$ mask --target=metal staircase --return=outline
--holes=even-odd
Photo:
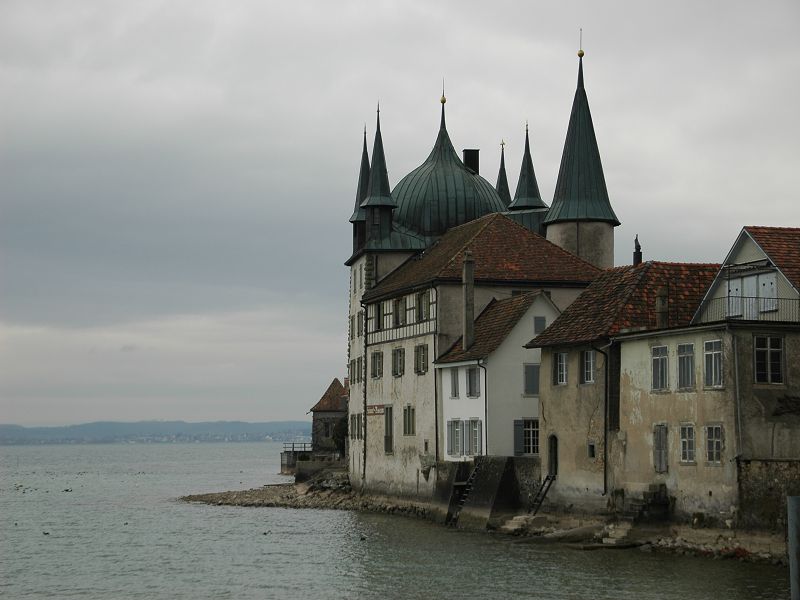
[[[541,507],[552,484],[556,477],[548,474],[542,482],[537,491],[529,507],[528,513],[534,515],[536,514]]]

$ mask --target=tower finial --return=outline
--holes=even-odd
[[[443,77],[442,84],[442,95],[440,99],[441,104],[445,104],[446,102],[445,89],[445,81]]]
[[[506,144],[504,140],[505,139],[501,139],[501,151],[504,151],[504,147]]]
[[[578,57],[581,58],[585,55],[584,51],[582,47],[582,28],[580,28],[579,33],[579,46]]]

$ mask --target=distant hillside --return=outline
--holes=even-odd
[[[143,421],[130,423],[120,422],[99,422],[57,427],[24,427],[16,425],[0,425],[0,445],[56,443],[131,443],[209,442],[282,441],[303,441],[311,436],[311,423],[306,421],[287,421],[252,423],[237,421],[225,421],[192,423],[181,421]]]

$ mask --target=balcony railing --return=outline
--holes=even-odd
[[[772,298],[733,296],[708,299],[699,309],[697,323],[709,323],[734,320],[743,321],[791,322],[796,323],[800,322],[800,299],[792,298]]]

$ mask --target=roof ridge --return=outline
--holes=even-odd
[[[755,225],[750,225],[748,226],[744,226],[744,229],[766,229],[770,230],[791,231],[800,231],[800,227],[791,227],[777,226]]]
[[[647,261],[647,262],[641,264],[643,265],[639,274],[633,285],[629,286],[626,293],[621,297],[621,301],[617,303],[617,307],[613,315],[612,325],[618,321],[620,313],[621,313],[628,300],[639,287],[644,279],[645,275],[650,269],[652,266],[652,261]],[[636,268],[634,265],[629,268],[632,270]]]

